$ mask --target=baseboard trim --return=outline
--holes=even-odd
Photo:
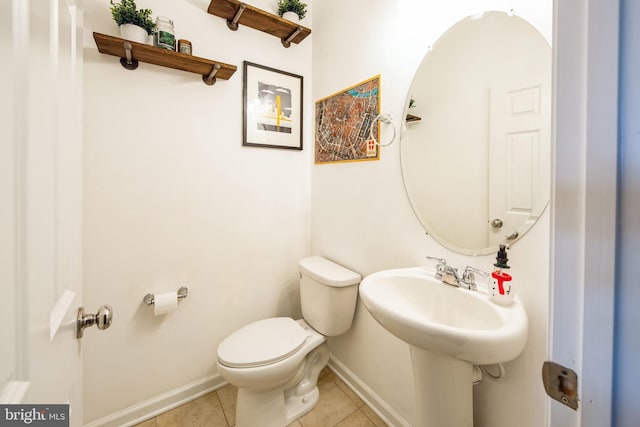
[[[370,388],[352,371],[332,354],[331,354],[328,367],[360,397],[387,425],[395,427],[411,427],[411,425]]]
[[[182,405],[220,388],[228,384],[218,373],[192,382],[155,397],[139,403],[84,425],[84,427],[130,427]],[[387,424],[394,427],[411,427],[411,425],[370,388],[352,371],[331,353],[328,367],[344,382]]]
[[[84,427],[129,427],[137,424],[161,414],[220,388],[228,383],[218,374],[214,374],[192,382],[155,397],[142,402],[84,425]]]

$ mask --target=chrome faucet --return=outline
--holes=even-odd
[[[488,273],[473,267],[467,266],[464,271],[462,278],[460,282],[460,286],[464,288],[469,290],[476,291],[477,287],[475,280],[475,274],[479,274],[482,276],[486,277],[490,274]]]
[[[457,273],[457,269],[454,268],[450,266],[446,265],[442,274],[442,282],[453,286],[460,287],[460,280]]]
[[[430,256],[426,256],[427,259],[434,260],[438,262],[436,266],[436,272],[434,275],[435,279],[442,280],[443,273],[445,269],[447,266],[446,260],[442,258],[434,257]]]
[[[458,287],[460,286],[460,280],[457,273],[456,269],[446,264],[446,259],[428,256],[427,255],[426,259],[434,260],[438,262],[436,266],[436,272],[434,275],[435,278],[447,284]]]
[[[446,259],[428,256],[425,258],[437,261],[436,270],[434,277],[442,282],[452,286],[461,287],[468,290],[477,291],[477,286],[475,280],[475,273],[485,277],[490,274],[470,266],[465,267],[464,272],[461,278],[458,275],[458,270],[446,264]]]

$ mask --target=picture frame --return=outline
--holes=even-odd
[[[371,161],[380,159],[380,148],[379,144],[380,126],[381,76],[377,75],[316,101],[315,106],[315,130],[314,161],[315,165],[345,162]]]
[[[243,146],[263,147],[299,150],[303,150],[303,76],[246,61],[243,61]]]

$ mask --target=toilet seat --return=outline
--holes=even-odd
[[[308,333],[293,319],[286,317],[280,317],[261,320],[249,324],[237,330],[222,341],[218,347],[218,361],[226,366],[238,368],[263,366],[281,361],[298,351],[305,343]]]

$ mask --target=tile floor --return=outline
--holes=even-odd
[[[320,400],[314,409],[290,425],[290,427],[385,427],[386,425],[347,385],[328,368],[324,368],[320,375],[318,382],[320,394]],[[235,423],[235,408],[236,390],[231,384],[186,404],[137,425],[137,427],[233,427]]]

